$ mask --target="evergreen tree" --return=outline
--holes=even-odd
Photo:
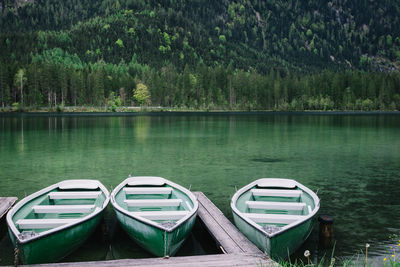
[[[7,104],[9,101],[9,93],[7,89],[6,76],[6,70],[5,65],[0,62],[0,95],[1,107],[4,108]]]

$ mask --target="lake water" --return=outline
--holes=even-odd
[[[0,196],[16,196],[20,199],[44,187],[66,179],[98,179],[110,190],[128,176],[148,175],[165,177],[194,191],[201,191],[216,204],[231,221],[230,200],[235,190],[258,178],[269,177],[292,178],[318,192],[321,202],[320,214],[329,214],[335,218],[334,226],[336,245],[334,253],[339,260],[361,257],[366,243],[370,244],[368,251],[369,260],[380,264],[395,251],[396,257],[400,258],[400,236],[394,239],[389,236],[400,234],[400,115],[393,114],[385,115],[283,114],[188,114],[182,113],[127,116],[64,116],[0,115]],[[318,243],[318,224],[309,239],[293,257],[304,260],[303,251],[310,249],[314,262],[325,254],[330,258],[331,249],[322,248]],[[13,264],[12,246],[4,229],[0,235],[0,264]],[[86,254],[82,248],[79,255],[71,260],[103,260],[99,253],[93,252]],[[112,217],[112,212],[107,212],[107,216]],[[120,257],[132,257],[128,254]]]

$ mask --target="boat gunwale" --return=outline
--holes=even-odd
[[[308,221],[314,217],[319,210],[320,206],[320,201],[318,197],[312,190],[293,179],[279,178],[261,178],[256,180],[251,183],[246,185],[238,190],[233,196],[231,200],[231,208],[233,212],[247,223],[254,227],[256,229],[261,232],[269,238],[274,238],[272,237],[278,236],[293,228],[298,226]],[[311,196],[314,202],[315,206],[312,212],[306,215],[302,219],[286,225],[276,232],[270,234],[263,230],[260,225],[243,215],[244,213],[240,212],[236,206],[236,203],[239,197],[240,196],[255,186],[260,182],[265,179],[288,180],[295,183],[298,188],[307,193]]]
[[[13,234],[20,244],[26,244],[46,237],[53,234],[75,226],[90,220],[100,214],[107,206],[110,200],[110,194],[106,187],[98,180],[84,179],[73,179],[71,180],[64,180],[35,192],[27,196],[17,203],[7,214],[6,219],[8,226],[11,230]],[[71,182],[72,183],[81,182],[88,181],[97,183],[99,188],[105,197],[105,201],[100,209],[94,209],[94,211],[86,216],[81,218],[75,222],[62,225],[37,234],[31,238],[27,239],[20,239],[19,234],[22,233],[18,230],[13,221],[12,218],[17,211],[27,203],[34,199],[47,193],[63,184]],[[76,187],[76,189],[86,189],[82,188]]]
[[[190,191],[184,187],[169,180],[161,177],[147,176],[135,176],[133,177],[128,177],[117,186],[112,192],[110,198],[111,203],[115,209],[122,213],[130,218],[134,219],[151,226],[170,233],[172,232],[181,225],[197,214],[198,209],[199,205],[196,196]],[[135,216],[125,209],[120,206],[115,199],[115,196],[131,181],[138,178],[154,178],[163,179],[165,183],[173,188],[177,188],[188,196],[192,201],[194,206],[190,211],[189,209],[189,214],[181,218],[177,222],[174,226],[170,228],[166,228],[157,223],[153,221],[140,216]]]

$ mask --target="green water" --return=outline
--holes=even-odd
[[[321,200],[321,214],[331,214],[335,220],[334,227],[336,244],[335,255],[342,259],[347,259],[365,249],[365,242],[370,244],[368,255],[379,264],[385,256],[391,255],[390,247],[397,249],[396,254],[400,257],[399,237],[393,242],[388,235],[400,233],[400,115],[326,115],[280,114],[202,115],[197,114],[165,115],[156,114],[149,116],[6,116],[0,117],[0,195],[23,197],[49,185],[65,179],[98,179],[110,190],[129,175],[148,175],[165,177],[194,191],[203,191],[231,220],[230,199],[235,190],[258,178],[265,177],[293,178],[317,192]],[[310,249],[313,259],[331,251],[318,245],[318,224],[316,229],[297,255],[300,259],[304,249]],[[0,250],[9,247],[6,235],[1,234]],[[85,254],[81,249],[79,259],[85,259]],[[0,263],[11,263],[4,258]],[[87,255],[92,260],[97,256]]]

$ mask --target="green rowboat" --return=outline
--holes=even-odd
[[[56,262],[80,246],[95,229],[101,219],[102,212],[109,202],[109,193],[105,187],[98,181],[94,180],[65,180],[41,190],[26,197],[16,204],[8,213],[6,219],[11,240],[18,249],[18,257],[25,264],[30,264],[50,262]]]
[[[129,177],[116,187],[111,194],[111,202],[113,206],[118,220],[124,229],[133,240],[142,247],[151,253],[159,257],[168,256],[173,256],[180,247],[190,232],[195,222],[198,208],[198,202],[195,196],[188,190],[181,186],[161,177],[150,177],[143,176],[139,177]]]
[[[319,199],[315,193],[303,185],[291,179],[261,178],[247,185],[236,192],[232,198],[231,205],[234,221],[239,230],[260,249],[275,260],[282,260],[295,251],[307,238],[311,232],[316,215],[319,209]]]

